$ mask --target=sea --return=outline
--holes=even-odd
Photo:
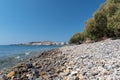
[[[63,46],[55,45],[51,45],[49,46],[45,45],[41,46],[43,45],[37,46],[32,46],[18,45],[0,45],[0,69],[7,68],[8,68],[18,63],[26,60],[30,58],[31,57],[36,56],[34,55],[40,54],[45,51],[53,49],[62,47]]]

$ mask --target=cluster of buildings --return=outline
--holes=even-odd
[[[32,42],[20,44],[18,45],[67,45],[69,43],[63,42],[56,42],[46,41],[40,42],[42,41],[38,42]]]

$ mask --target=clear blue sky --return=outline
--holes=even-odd
[[[55,41],[68,41],[71,36],[75,33],[77,32],[81,32],[83,30],[85,21],[89,18],[93,16],[92,15],[99,7],[105,0],[0,0],[0,44],[5,44],[18,43],[34,41],[42,41],[46,40]]]

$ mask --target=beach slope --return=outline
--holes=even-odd
[[[120,39],[114,40],[108,39],[106,40],[94,43],[88,43],[79,45],[65,46],[61,48],[48,51],[44,52],[41,54],[31,58],[28,60],[22,63],[20,63],[10,69],[6,72],[1,72],[1,79],[4,78],[3,80],[6,78],[6,80],[120,80],[120,43]],[[3,74],[5,75],[2,75]]]

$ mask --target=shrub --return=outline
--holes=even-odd
[[[98,32],[98,37],[97,35],[98,38],[106,36],[107,30],[107,16],[103,13],[99,11],[100,12],[96,12],[94,15],[95,25]]]
[[[83,33],[78,33],[72,36],[72,39],[71,37],[70,42],[74,43],[88,39],[95,40],[95,41],[98,40],[102,40],[103,38],[114,37],[120,37],[120,0],[106,0],[106,1],[97,11],[94,15],[93,18],[90,19],[86,21],[85,27]]]
[[[120,3],[120,0],[113,0],[114,3]]]
[[[112,3],[120,3],[120,0],[107,0],[107,2]]]
[[[115,11],[116,13],[117,7],[114,5],[116,4],[112,4],[108,7],[108,11],[110,18],[113,14],[114,16]]]
[[[96,32],[97,34],[97,29],[95,25],[94,19],[92,18],[88,20],[87,20],[84,31],[86,34],[86,38],[95,39],[97,37]]]
[[[77,33],[75,34],[70,38],[69,43],[71,43],[78,44],[79,42],[84,40],[84,36],[83,33]]]
[[[115,27],[116,26],[114,30],[114,33],[116,37],[120,37],[120,22],[116,23]]]

